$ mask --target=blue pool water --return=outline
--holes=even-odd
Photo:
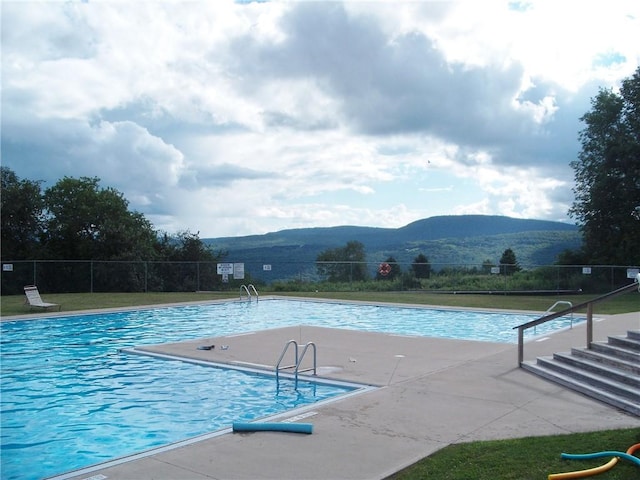
[[[229,369],[223,369],[120,353],[123,348],[245,332],[300,324],[416,335],[504,342],[516,342],[516,334],[511,328],[536,317],[524,315],[282,300],[264,300],[257,303],[245,302],[149,309],[126,312],[57,317],[34,320],[1,322],[1,379],[1,478],[8,480],[34,480],[229,427],[233,421],[250,421],[327,399],[350,391],[349,387],[299,381],[297,390],[286,380],[277,387],[273,377]],[[547,330],[568,326],[569,319],[543,325]],[[274,350],[274,363],[280,352]]]

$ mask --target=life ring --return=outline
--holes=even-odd
[[[384,262],[380,264],[378,271],[382,276],[388,276],[391,271],[391,267],[388,263]]]

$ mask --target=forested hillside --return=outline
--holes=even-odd
[[[481,265],[486,259],[497,263],[505,248],[513,249],[521,266],[552,264],[562,250],[577,248],[581,243],[581,236],[576,226],[559,222],[517,219],[499,216],[463,215],[434,217],[417,221],[403,227],[393,229],[343,226],[335,227],[285,230],[268,234],[242,237],[202,239],[217,249],[228,251],[227,261],[253,263],[313,263],[319,253],[329,248],[343,247],[348,241],[357,240],[365,245],[368,262],[379,262],[392,255],[397,261],[411,263],[419,253],[425,254],[435,268],[439,264],[456,264]]]

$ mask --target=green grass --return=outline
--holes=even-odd
[[[358,300],[376,302],[405,303],[444,306],[496,309],[508,309],[544,312],[558,300],[570,301],[577,304],[588,300],[596,295],[569,295],[565,296],[549,295],[538,296],[524,295],[440,294],[413,292],[277,292],[277,295],[287,295],[344,300]],[[196,302],[232,298],[239,298],[239,292],[221,292],[150,293],[85,293],[51,294],[40,292],[44,302],[59,303],[65,312],[94,309],[127,307],[173,303]],[[640,311],[640,295],[635,291],[595,306],[595,312],[602,314],[614,314]],[[1,297],[0,316],[31,314],[42,312],[24,304],[24,295]],[[269,291],[261,291],[261,295],[270,295]]]
[[[195,302],[232,298],[237,300],[239,293],[235,292],[217,292],[157,293],[83,293],[49,294],[40,291],[43,301],[60,304],[62,313],[83,310],[113,308],[119,308],[176,303]],[[41,309],[31,308],[25,304],[23,295],[1,297],[0,316],[19,315],[41,313]],[[58,312],[55,308],[49,312]]]
[[[512,295],[496,294],[492,295],[476,294],[445,294],[414,292],[310,292],[308,293],[292,293],[292,295],[302,295],[310,297],[318,297],[348,300],[359,300],[375,302],[387,302],[477,308],[523,310],[544,312],[558,300],[570,301],[575,305],[582,303],[598,296],[597,295]],[[594,312],[602,314],[616,314],[640,311],[640,294],[632,292],[595,305]],[[565,307],[559,306],[553,311],[558,311]],[[287,293],[278,292],[279,296]]]
[[[613,430],[565,435],[467,443],[448,446],[411,466],[391,476],[387,480],[435,479],[442,480],[510,480],[547,479],[549,474],[562,473],[596,467],[607,463],[611,458],[603,458],[588,460],[561,460],[561,453],[571,453],[575,454],[592,453],[612,450],[626,452],[628,448],[640,442],[640,428]],[[626,480],[640,478],[640,467],[626,460],[620,459],[612,469],[595,477],[599,480]]]

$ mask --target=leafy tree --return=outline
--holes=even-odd
[[[364,281],[368,279],[366,264],[365,246],[360,242],[356,241],[349,241],[346,246],[333,249],[329,249],[322,252],[316,258],[318,274],[327,278],[328,281],[333,282]]]
[[[159,243],[159,252],[162,259],[173,261],[196,261],[207,262],[205,261],[216,262],[223,258],[227,254],[222,252],[216,252],[199,238],[199,233],[193,233],[186,231],[178,232],[175,236],[171,236],[165,233]]]
[[[522,270],[518,263],[515,254],[511,248],[507,248],[503,253],[501,257],[499,262],[502,272],[507,275],[511,275],[516,272]]]
[[[575,199],[569,213],[579,224],[584,236],[584,252],[591,263],[630,265],[640,265],[640,157],[640,66],[633,76],[624,80],[619,93],[603,88],[592,101],[592,109],[580,119],[586,125],[580,134],[582,148],[577,160],[570,163],[575,172]]]
[[[1,255],[4,260],[22,260],[32,258],[36,253],[42,233],[43,209],[43,203],[40,181],[20,180],[14,172],[6,167],[0,167],[1,179],[1,194],[0,205],[1,227]]]
[[[188,231],[184,231],[172,236],[165,233],[158,241],[158,254],[160,259],[167,261],[153,265],[154,278],[159,284],[154,288],[167,291],[191,291],[204,288],[211,289],[220,285],[222,281],[217,274],[215,262],[219,261],[227,254],[222,252],[214,252],[211,246],[204,243],[199,237],[199,233],[192,233]]]
[[[382,262],[388,264],[390,268],[389,274],[383,275],[379,269],[376,275],[376,279],[381,280],[392,280],[402,275],[402,270],[396,259],[392,255]]]
[[[575,250],[569,249],[565,249],[557,255],[557,259],[556,263],[559,265],[584,265],[589,263],[585,257],[584,251],[580,249]]]
[[[99,178],[82,177],[78,179],[65,177],[44,192],[44,201],[48,217],[46,223],[46,242],[51,257],[74,260],[86,259],[97,260],[147,260],[155,258],[154,246],[157,241],[156,234],[151,225],[141,213],[128,211],[128,202],[121,193],[112,188],[99,188]]]
[[[411,269],[415,278],[429,278],[431,274],[431,265],[429,261],[428,257],[421,253],[415,257],[412,263]]]

